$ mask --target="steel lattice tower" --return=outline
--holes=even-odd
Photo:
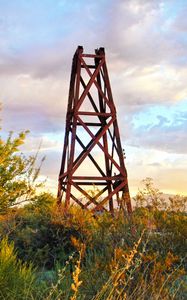
[[[123,150],[121,144],[116,114],[116,109],[113,100],[106,63],[104,48],[95,49],[95,54],[83,54],[83,46],[78,46],[73,58],[70,82],[69,95],[67,111],[64,144],[61,167],[59,176],[58,195],[58,204],[60,204],[63,196],[65,196],[65,206],[67,209],[72,199],[84,209],[99,210],[109,210],[112,214],[116,206],[123,208],[127,207],[128,214],[132,212],[127,179],[127,172],[125,167]],[[95,191],[93,194],[88,191],[94,187]]]

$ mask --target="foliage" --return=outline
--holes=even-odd
[[[27,131],[21,133],[14,139],[12,131],[5,142],[0,136],[0,214],[6,213],[7,209],[18,203],[22,203],[28,200],[32,200],[35,194],[35,188],[40,185],[35,183],[38,176],[40,168],[36,168],[35,164],[37,157],[37,155],[26,158],[23,154],[19,152],[19,148],[24,142],[26,135],[29,132]]]
[[[85,245],[83,244],[81,244],[81,247],[79,253],[79,259],[77,261],[77,265],[76,263],[75,269],[72,275],[73,279],[73,283],[71,285],[71,289],[73,290],[73,294],[70,299],[71,300],[76,300],[77,298],[78,293],[80,285],[82,284],[82,281],[79,280],[79,278],[81,271],[80,264],[81,266],[81,261],[85,251]]]
[[[186,212],[187,206],[187,196],[183,196],[179,195],[169,196],[168,200],[164,197],[163,193],[158,190],[154,185],[153,179],[148,177],[146,179],[142,180],[143,185],[144,183],[144,187],[143,189],[138,191],[137,195],[134,198],[134,202],[135,200],[136,207],[145,207],[154,210],[166,210],[174,212]]]
[[[187,208],[187,196],[175,195],[172,197],[170,195],[169,200],[168,210],[174,212],[186,212]]]
[[[38,276],[39,284],[44,288],[36,291],[41,299],[57,299],[58,296],[68,300],[74,295],[70,285],[77,283],[76,292],[77,299],[126,299],[117,297],[118,292],[129,299],[158,299],[171,299],[174,294],[184,295],[185,257],[185,244],[180,236],[186,232],[179,224],[185,220],[184,215],[175,214],[178,218],[178,228],[174,236],[179,238],[171,243],[171,237],[167,235],[170,224],[169,220],[170,216],[169,212],[163,216],[163,212],[158,211],[154,214],[155,230],[148,228],[146,222],[143,226],[141,221],[148,217],[149,210],[144,208],[134,212],[134,220],[137,230],[132,234],[129,223],[122,215],[116,219],[104,214],[96,218],[91,217],[89,212],[84,212],[79,208],[73,206],[68,214],[58,211],[51,205],[43,213],[33,206],[18,209],[5,221],[5,215],[1,221],[1,234],[3,234],[3,221],[7,224],[13,222],[12,231],[8,233],[9,240],[14,240],[18,254],[25,262],[32,262],[38,269]],[[79,257],[82,245],[86,245],[84,256]],[[107,286],[107,292],[102,291]],[[144,234],[140,235],[144,228]],[[172,299],[184,299],[178,297]]]
[[[22,264],[20,260],[18,260],[15,252],[13,243],[8,243],[7,238],[4,238],[0,244],[0,299],[5,299],[9,300],[18,299],[22,300],[23,299],[32,299],[34,287],[35,282],[34,271],[31,265]]]
[[[139,190],[135,198],[134,199],[135,202],[137,207],[150,207],[154,209],[165,209],[166,207],[166,203],[162,193],[156,188],[154,186],[152,178],[147,178],[142,181],[144,185],[144,186],[143,190]]]

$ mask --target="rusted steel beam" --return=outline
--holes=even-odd
[[[104,133],[112,123],[113,121],[111,118],[111,120],[102,130],[97,136],[92,135],[93,141],[89,148],[87,149],[80,159],[76,166],[73,167],[73,172],[75,172],[78,167],[84,160],[94,147],[96,144],[99,145],[100,145],[99,140],[103,135]],[[88,128],[80,118],[78,117],[79,122],[83,124],[83,126],[88,133],[90,133],[90,130]]]
[[[109,200],[112,196],[118,192],[125,186],[126,182],[123,182],[115,189],[106,197],[101,201],[100,202],[93,210],[94,212],[94,209],[98,209],[97,210],[103,207],[106,202],[109,201]]]
[[[77,181],[76,179],[75,183],[76,181],[76,184],[84,186],[90,186],[94,187],[95,186],[100,186],[98,185],[102,186],[102,185],[106,186],[106,180],[105,182],[95,181],[91,180],[93,181],[84,181],[86,180],[82,181]]]
[[[82,57],[91,58],[96,58],[94,57],[103,58],[103,55],[87,54],[83,54]]]
[[[104,59],[102,59],[99,66],[97,68],[92,75],[87,85],[86,86],[86,87],[79,99],[78,103],[76,107],[76,110],[77,112],[80,107],[85,98],[89,91],[91,86],[92,85],[100,70],[100,66],[102,66],[104,62]]]
[[[95,69],[97,67],[94,65],[87,65],[89,69]],[[81,65],[81,68],[85,68],[85,66],[83,65]]]
[[[100,180],[98,181],[102,180],[100,181],[104,180],[102,181],[106,180],[104,181],[118,180],[122,180],[125,178],[121,176],[109,176],[111,177],[107,176],[103,177],[95,176],[73,176],[72,179],[77,180]]]
[[[88,126],[95,126],[93,127],[97,126],[100,127],[103,125],[101,123],[87,122],[85,122],[85,125]],[[81,123],[77,123],[77,126],[82,126],[82,124]]]
[[[91,104],[94,109],[95,112],[99,112],[99,111],[95,103],[93,98],[90,93],[89,91],[87,95],[89,99]],[[81,76],[80,81],[84,89],[86,88],[86,85],[82,77]]]
[[[74,182],[72,182],[72,185],[78,189],[76,190],[78,190],[87,198],[85,199],[89,199],[89,204],[91,204],[91,203],[95,205],[96,207],[99,203],[95,200],[100,196],[98,194],[98,196],[96,195],[95,197],[91,197],[88,193]],[[84,205],[85,209],[88,205],[88,203]],[[105,206],[101,206],[103,210],[107,210],[103,207]]]
[[[108,100],[106,96],[103,92],[95,79],[96,78],[92,78],[92,74],[84,61],[83,59],[82,62],[84,65],[87,72],[92,79],[92,81],[95,85],[101,95],[111,109],[112,112],[115,112],[115,107],[114,107],[111,105],[109,100]],[[97,69],[100,69],[100,66],[98,66]]]
[[[67,209],[70,205],[70,201],[74,201],[84,209],[90,208],[94,210],[104,210],[108,209],[113,215],[116,203],[119,199],[119,193],[122,194],[122,201],[130,214],[132,210],[128,186],[127,176],[116,115],[116,110],[113,99],[106,63],[104,48],[95,49],[95,54],[84,54],[82,45],[78,47],[73,58],[70,82],[69,94],[66,119],[66,123],[64,143],[58,186],[58,204],[61,202],[62,194],[65,193],[65,205]],[[90,196],[87,190],[85,190],[93,185],[98,187],[96,195]],[[83,203],[77,196],[76,191],[89,201]],[[87,158],[89,158],[89,163],[94,167],[88,171]],[[85,169],[87,174],[80,173]],[[98,150],[100,155],[98,158]]]
[[[86,207],[84,204],[71,193],[70,194],[71,198],[80,206],[81,206],[81,208],[85,209]],[[65,193],[66,191],[66,190],[64,186],[62,186],[62,189]],[[66,202],[65,203],[66,205]]]
[[[96,140],[98,141],[94,144],[98,143],[97,144],[105,154],[106,155],[107,155],[118,170],[120,172],[124,175],[125,175],[124,170],[124,169],[120,167],[110,154],[106,152],[104,147],[99,141],[99,139]],[[82,123],[82,125],[88,133],[89,133],[93,140],[94,142],[95,137],[85,124],[80,118],[78,118],[80,123]],[[112,118],[108,125],[106,129],[104,130],[106,131],[114,121]],[[101,137],[104,133],[102,130],[101,134],[102,132]]]
[[[97,112],[91,112],[79,111],[78,114],[79,115],[95,116],[107,117],[107,118],[111,116],[111,113]]]
[[[106,190],[107,192],[108,186],[105,186],[104,188],[97,193],[94,197],[94,199],[98,199]],[[91,203],[93,202],[89,201],[85,204],[85,208],[89,208],[87,207],[91,205],[89,204],[93,204]],[[102,209],[106,210],[104,206],[102,206]]]
[[[101,168],[91,154],[89,152],[88,156],[94,165],[103,177],[104,175],[105,177],[105,174],[102,170]],[[87,146],[85,147],[81,140],[80,140],[78,136],[76,136],[76,139],[84,150],[81,152],[79,156],[75,161],[75,165],[76,163],[82,155],[87,148]]]

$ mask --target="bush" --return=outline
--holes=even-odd
[[[6,237],[0,242],[0,299],[14,300],[17,299],[23,300],[24,299],[33,299],[33,293],[35,281],[34,271],[31,264],[30,265],[26,264],[22,264],[20,260],[17,260],[17,256],[15,252],[13,242],[9,244]]]
[[[0,214],[6,213],[10,207],[22,203],[33,200],[35,196],[36,187],[42,186],[40,185],[42,184],[36,183],[37,176],[38,177],[41,165],[39,167],[35,167],[35,163],[37,158],[37,152],[35,156],[25,157],[20,151],[20,147],[24,142],[26,135],[29,132],[27,131],[19,133],[18,137],[13,137],[12,131],[4,142],[0,135]],[[44,159],[43,157],[42,163]]]
[[[37,206],[37,201],[34,201],[34,204],[16,210],[10,214],[10,213],[3,217],[0,223],[0,233],[2,236],[7,235],[9,240],[14,242],[17,252],[18,258],[25,262],[32,262],[32,264],[40,269],[52,270],[58,262],[63,265],[68,258],[75,250],[74,246],[72,245],[71,238],[74,237],[81,240],[81,233],[76,226],[70,226],[61,215],[61,221],[54,217],[54,213],[50,205],[48,208],[42,209]],[[49,195],[45,194],[45,198],[43,195],[43,200],[48,199]]]

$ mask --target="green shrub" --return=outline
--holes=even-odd
[[[33,299],[33,293],[35,280],[34,271],[31,265],[22,264],[20,260],[17,260],[17,256],[15,252],[13,243],[8,243],[7,238],[4,238],[0,244],[0,299],[14,300]]]
[[[50,208],[43,210],[37,207],[35,201],[33,207],[17,209],[15,213],[11,215],[4,216],[0,223],[0,234],[3,236],[7,235],[9,240],[14,242],[18,258],[25,262],[32,262],[32,264],[40,269],[45,269],[50,270],[54,268],[57,262],[63,265],[68,258],[75,249],[71,241],[71,237],[81,238],[81,235],[78,230],[79,229],[69,226],[65,221],[61,222],[57,222],[54,218]]]

